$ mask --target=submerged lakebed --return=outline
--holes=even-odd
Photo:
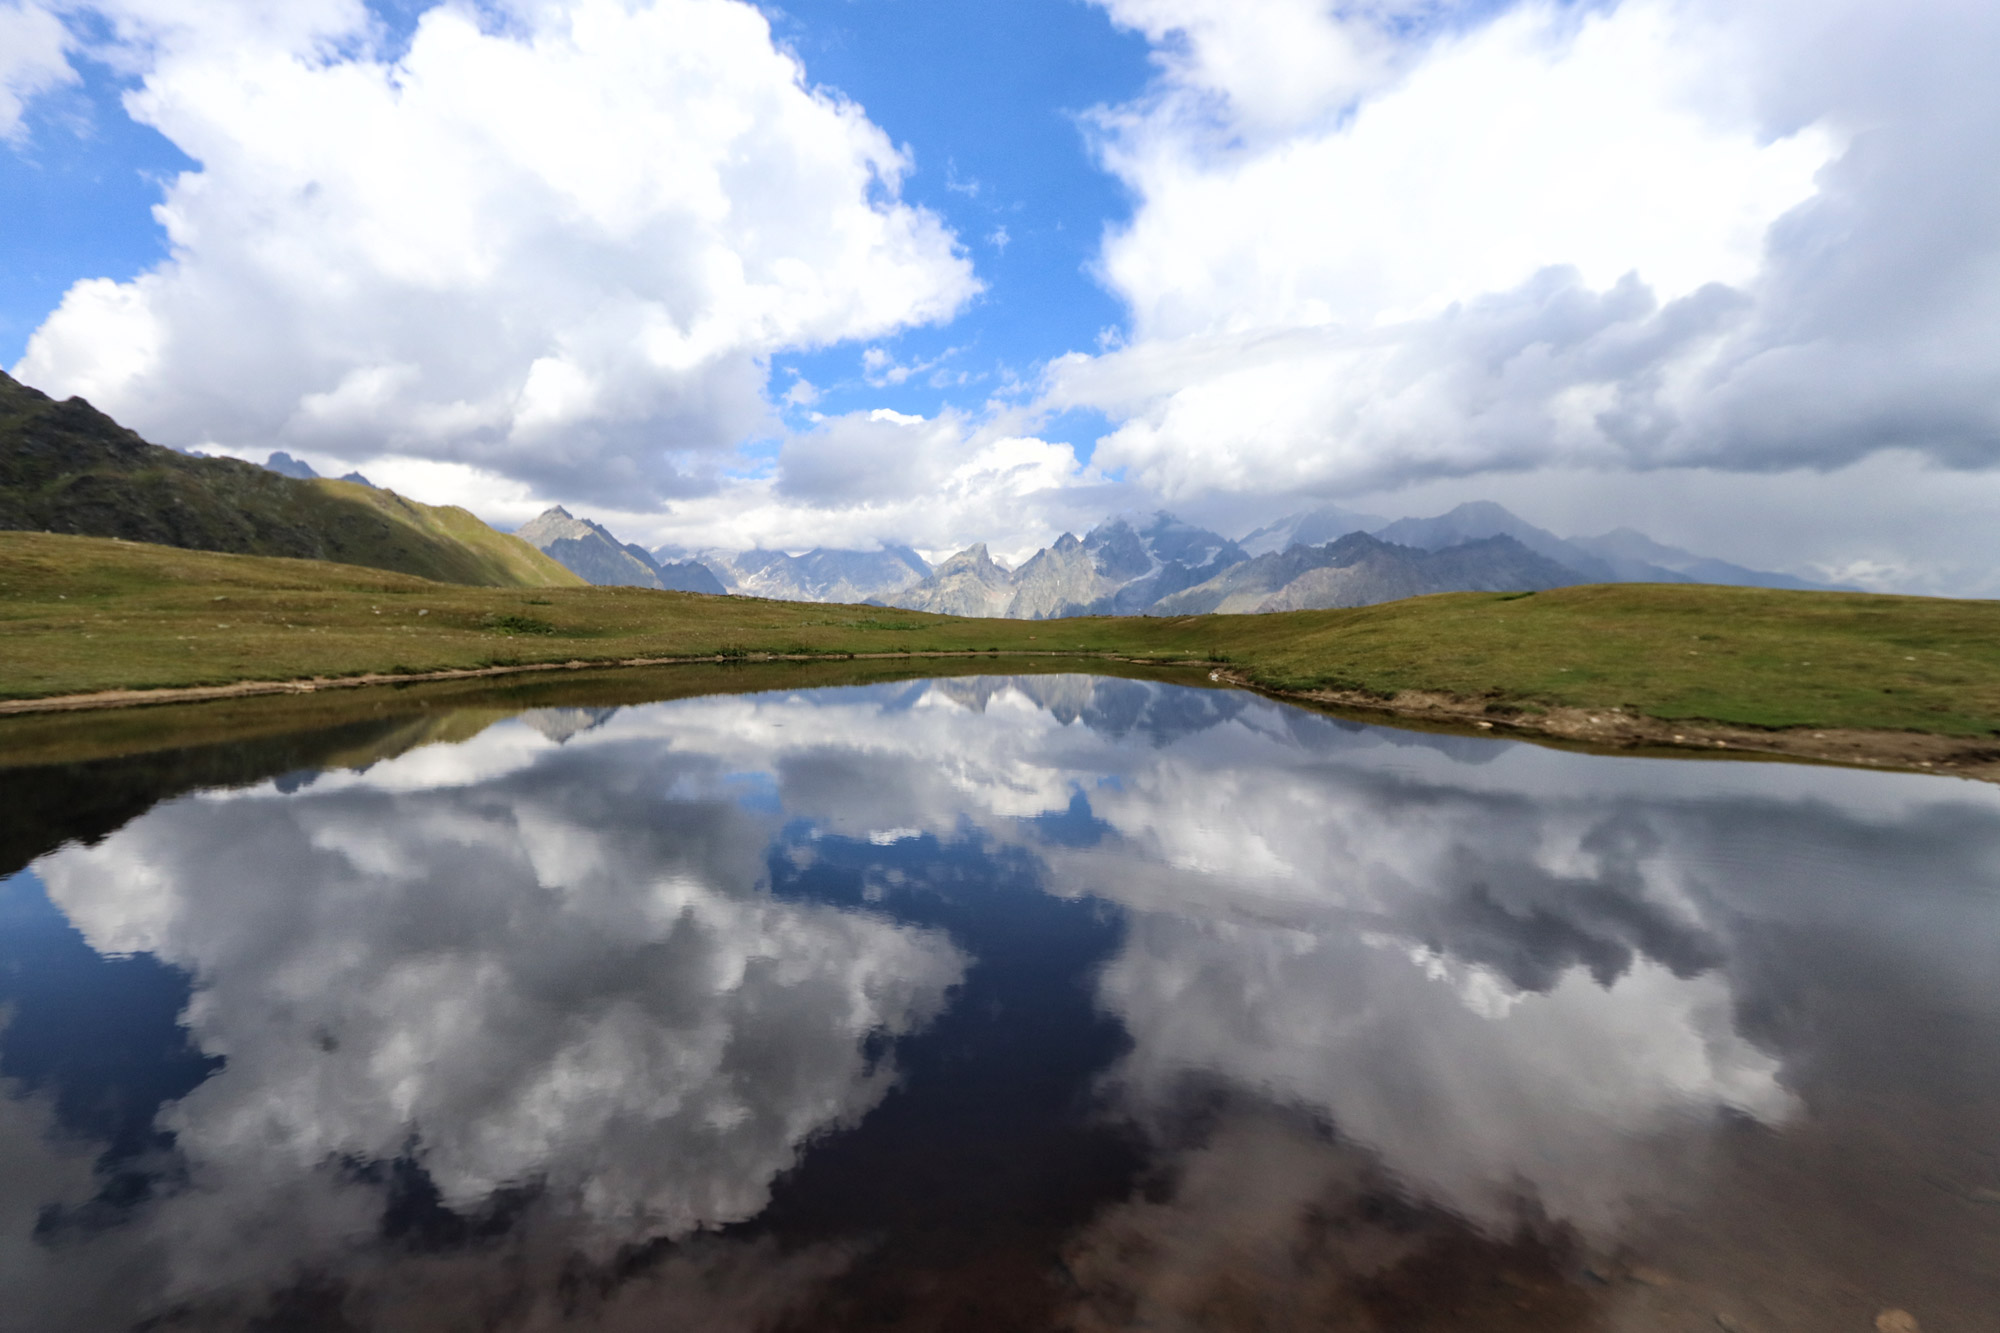
[[[1599,756],[1362,724],[1231,691],[1100,675],[977,676],[591,706],[465,709],[412,728],[250,738],[222,760],[146,756],[13,771],[9,876],[0,891],[0,1329],[847,1329],[1867,1330],[1895,1310],[1926,1331],[1990,1329],[2000,1304],[2000,789],[1954,779],[1827,768]]]

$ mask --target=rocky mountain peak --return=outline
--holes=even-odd
[[[936,567],[935,576],[940,577],[977,570],[990,570],[1004,574],[1006,570],[991,558],[986,543],[980,542],[953,555]]]
[[[561,540],[582,541],[601,534],[601,530],[587,521],[577,519],[561,506],[553,506],[515,531],[517,536],[546,551],[549,543]]]

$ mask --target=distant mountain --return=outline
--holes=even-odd
[[[1583,582],[1619,582],[1616,572],[1597,556],[1519,518],[1498,504],[1484,500],[1462,504],[1443,515],[1425,519],[1405,518],[1373,530],[1373,535],[1387,542],[1433,551],[1496,536],[1508,536],[1530,550],[1584,575]]]
[[[1103,576],[1124,579],[1113,593],[1082,605],[1066,614],[1134,614],[1143,612],[1164,597],[1207,580],[1249,557],[1239,544],[1160,511],[1136,529],[1128,519],[1112,519],[1092,530],[1084,540]]]
[[[1432,550],[1483,537],[1507,534],[1540,554],[1572,568],[1592,582],[1684,582],[1799,589],[1828,589],[1832,586],[1774,572],[1753,570],[1662,544],[1627,527],[1594,538],[1564,539],[1530,524],[1493,502],[1470,502],[1436,518],[1400,520],[1373,531],[1380,538]]]
[[[1573,539],[1569,544],[1589,552],[1611,567],[1620,581],[1683,581],[1723,585],[1805,590],[1859,590],[1850,586],[1827,584],[1780,573],[1754,570],[1664,545],[1631,528],[1621,528],[1598,537]],[[1673,574],[1673,579],[1650,578],[1647,572]]]
[[[320,480],[319,474],[306,462],[295,458],[283,451],[272,452],[263,466],[270,471],[299,480]],[[340,480],[374,488],[373,483],[356,470],[342,476]],[[201,457],[205,455],[195,454],[191,456]]]
[[[907,546],[893,545],[874,551],[816,548],[799,557],[780,551],[758,549],[734,554],[703,552],[701,558],[733,593],[781,600],[850,603],[881,601],[932,575],[932,567],[916,552]],[[653,552],[656,558],[682,554],[676,548],[662,547]]]
[[[57,402],[0,372],[0,528],[42,530],[222,552],[328,560],[463,584],[542,587],[574,585],[576,577],[525,543],[490,528],[463,508],[423,506],[389,492],[340,481],[296,479],[237,459],[197,457],[151,444],[77,397]]]
[[[1253,531],[1237,543],[1247,555],[1253,556],[1281,552],[1295,545],[1318,546],[1337,539],[1351,532],[1375,532],[1389,523],[1387,519],[1329,505],[1293,514]]]
[[[952,556],[937,566],[930,577],[886,600],[889,605],[952,615],[983,617],[1006,617],[1015,593],[1013,574],[991,558],[984,542]]]
[[[1111,614],[1188,614],[1197,610],[1256,611],[1361,605],[1426,593],[1459,590],[1528,590],[1597,582],[1707,582],[1801,588],[1822,586],[1789,576],[1750,570],[1664,546],[1626,528],[1591,540],[1566,540],[1521,519],[1500,505],[1483,501],[1463,504],[1443,515],[1390,521],[1330,505],[1293,513],[1234,541],[1166,513],[1108,518],[1080,538],[1068,533],[1012,570],[994,560],[985,544],[972,545],[932,569],[906,546],[875,552],[816,550],[797,557],[778,551],[701,554],[734,592],[796,600],[874,602],[946,614],[1032,619]],[[681,554],[663,546],[655,555]]]
[[[1246,613],[1361,606],[1436,592],[1474,590],[1539,590],[1589,581],[1572,570],[1533,551],[1511,536],[1497,536],[1455,545],[1434,552],[1384,541],[1357,531],[1320,547],[1296,545],[1283,552],[1268,553],[1231,567],[1212,579],[1161,600],[1152,610],[1156,614]]]
[[[517,530],[516,535],[588,582],[600,586],[630,586],[721,595],[727,591],[715,574],[697,561],[661,564],[639,545],[620,542],[600,524],[573,516],[561,506],[554,506]]]
[[[1161,512],[1135,526],[1129,518],[1111,518],[1080,539],[1068,532],[1011,572],[993,561],[982,543],[949,559],[929,578],[885,600],[891,605],[950,614],[1035,619],[1077,615],[1142,613],[1162,597],[1208,579],[1246,558],[1235,542]]]
[[[279,474],[301,480],[319,480],[319,475],[312,467],[301,460],[295,459],[286,452],[278,451],[270,454],[264,465],[266,469]]]

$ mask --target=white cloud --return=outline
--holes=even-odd
[[[1838,467],[1885,449],[1914,450],[1957,467],[2000,461],[2000,94],[1975,55],[2000,41],[2000,13],[1944,0],[1910,6],[1638,0],[1604,6],[1519,5],[1490,19],[1447,5],[1101,0],[1112,16],[1155,42],[1163,76],[1145,100],[1100,114],[1104,159],[1139,196],[1132,223],[1106,237],[1101,273],[1132,311],[1131,345],[1057,361],[1046,384],[1049,405],[1098,407],[1122,422],[1093,460],[1178,504],[1213,496],[1353,495],[1425,479],[1545,468],[1765,470]]]
[[[826,418],[784,440],[774,475],[740,482],[727,492],[675,502],[666,515],[635,513],[608,522],[616,532],[646,533],[646,540],[687,547],[804,549],[817,545],[866,549],[883,540],[903,542],[939,556],[958,550],[967,540],[986,540],[998,559],[1023,559],[1070,527],[1081,531],[1116,505],[1124,491],[1078,460],[1072,446],[1017,432],[1014,418],[1001,413],[979,421],[953,411],[930,417],[881,409]]]
[[[1812,129],[1762,144],[1748,125],[1715,122],[1696,100],[1703,69],[1692,48],[1715,39],[1641,0],[1577,22],[1539,4],[1520,8],[1473,32],[1443,38],[1406,77],[1332,122],[1317,114],[1250,148],[1210,146],[1175,106],[1110,118],[1109,163],[1145,200],[1131,225],[1107,240],[1102,268],[1112,287],[1130,302],[1138,334],[1150,338],[1333,324],[1360,329],[1439,310],[1453,302],[1513,289],[1547,266],[1573,266],[1591,289],[1605,290],[1633,271],[1665,300],[1712,282],[1741,282],[1756,272],[1766,225],[1812,193],[1812,175],[1829,154],[1826,135]],[[1226,90],[1271,96],[1259,70],[1247,63]],[[1326,71],[1315,86],[1338,93],[1337,72]],[[1262,22],[1255,6],[1235,12]]]
[[[14,0],[0,4],[0,139],[18,141],[26,135],[22,119],[26,103],[37,95],[55,87],[75,82],[77,77],[69,62],[70,35],[59,17],[35,0]]]
[[[467,463],[568,496],[637,498],[711,486],[714,455],[769,424],[765,359],[777,351],[870,337],[951,315],[978,285],[938,218],[895,197],[907,161],[856,106],[806,88],[801,67],[774,47],[763,16],[734,0],[588,1],[523,8],[505,25],[454,5],[427,11],[399,61],[374,55],[375,34],[359,5],[328,4],[281,22],[258,6],[194,11],[126,2],[115,7],[125,55],[145,68],[127,107],[203,165],[172,183],[158,212],[174,256],[131,283],[81,282],[35,335],[17,373],[53,393],[79,393],[158,440],[257,451],[281,444],[357,462],[385,453]]]

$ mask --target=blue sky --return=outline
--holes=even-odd
[[[0,362],[10,366],[21,358],[28,338],[76,280],[85,277],[131,278],[167,258],[166,239],[150,212],[161,196],[160,181],[196,164],[154,129],[131,121],[118,103],[126,82],[96,62],[78,61],[82,83],[43,98],[29,110],[26,139],[9,151],[0,150],[0,248],[7,260],[0,268]]]
[[[1319,502],[1398,515],[1489,497],[1567,535],[1626,525],[1737,561],[1891,589],[2000,593],[2000,276],[2000,95],[1982,54],[2000,47],[2000,10],[1956,0],[1602,0],[1015,0],[804,0],[754,9],[740,0],[325,0],[0,0],[0,364],[48,393],[81,393],[159,443],[260,458],[275,448],[510,524],[561,501],[641,540],[693,546],[909,543],[936,554],[977,539],[1012,557],[1114,510],[1165,508],[1235,531]]]
[[[1141,94],[1151,73],[1146,43],[1080,0],[1021,0],[1009,4],[959,5],[907,0],[810,0],[765,8],[778,37],[799,54],[813,79],[859,102],[898,143],[909,146],[915,166],[903,196],[944,216],[974,256],[988,291],[948,327],[918,329],[879,342],[900,364],[938,364],[898,385],[869,386],[855,348],[780,359],[780,375],[796,370],[828,391],[824,412],[880,407],[925,414],[1002,390],[1054,354],[1095,347],[1102,331],[1120,326],[1124,311],[1090,272],[1104,227],[1126,220],[1130,199],[1094,160],[1077,115],[1094,106],[1127,101]]]

